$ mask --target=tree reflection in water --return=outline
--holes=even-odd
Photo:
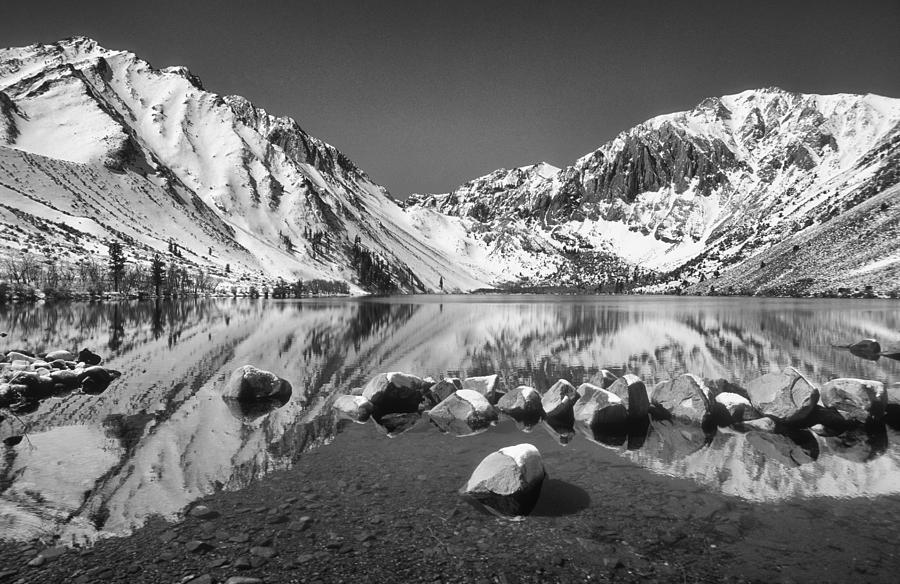
[[[25,538],[36,530],[59,531],[90,539],[102,532],[125,532],[151,513],[171,515],[197,497],[220,488],[239,488],[275,469],[289,466],[301,453],[333,439],[338,427],[330,409],[331,400],[381,372],[404,371],[432,377],[498,374],[505,389],[528,384],[542,391],[562,377],[577,385],[594,379],[601,369],[637,374],[649,386],[684,372],[739,383],[791,364],[819,383],[838,376],[875,379],[889,383],[900,379],[900,363],[892,359],[864,360],[830,345],[849,339],[880,337],[885,346],[900,346],[900,315],[884,303],[737,299],[442,297],[289,301],[228,299],[26,305],[0,305],[0,330],[9,331],[6,347],[28,350],[106,348],[105,360],[124,374],[104,396],[74,395],[46,402],[27,419],[37,450],[15,448],[0,465],[2,498],[15,512],[9,528]],[[712,437],[698,428],[658,423],[619,437],[545,426],[554,443],[587,439],[657,472],[688,477],[712,488],[756,499],[877,493],[900,481],[884,477],[899,477],[900,459],[895,432],[890,429],[826,439],[808,433],[759,436],[721,431]],[[291,381],[295,393],[286,406],[269,411],[236,411],[218,397],[222,384],[233,369],[246,363],[271,371]],[[63,465],[72,476],[55,477],[40,470],[65,461],[72,439],[92,464]],[[75,491],[85,484],[96,485],[86,500]],[[59,526],[53,516],[70,517]],[[82,518],[104,518],[86,525]]]

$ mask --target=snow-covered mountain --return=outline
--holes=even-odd
[[[92,40],[78,36],[55,43],[0,50],[0,245],[10,250],[24,249],[65,260],[75,260],[87,253],[105,253],[107,239],[125,240],[131,257],[147,259],[155,252],[166,253],[170,240],[180,247],[184,260],[224,276],[226,264],[233,274],[263,274],[274,277],[360,281],[351,264],[354,242],[381,259],[392,280],[404,291],[436,289],[442,277],[447,289],[469,289],[487,284],[490,278],[443,250],[426,244],[409,214],[337,149],[305,133],[292,118],[274,117],[240,96],[220,96],[205,90],[198,78],[182,67],[156,69],[130,52],[105,49]]]
[[[692,291],[809,293],[872,285],[876,291],[893,291],[900,273],[900,100],[870,95],[803,95],[772,88],[705,100],[691,111],[659,116],[626,132],[561,170],[546,163],[492,172],[443,195],[412,195],[405,204],[396,201],[337,149],[305,133],[292,118],[272,116],[240,96],[220,96],[203,89],[199,79],[182,66],[156,69],[130,52],[105,49],[91,39],[77,37],[50,44],[0,50],[0,255],[28,250],[50,258],[74,261],[88,254],[105,254],[107,240],[124,241],[129,258],[144,260],[176,243],[184,262],[232,279],[242,276],[345,280],[358,292],[368,285],[360,278],[359,249],[367,250],[400,291],[465,290],[506,284],[595,286],[617,280],[661,281]]]
[[[510,273],[520,275],[523,282],[595,284],[614,278],[633,277],[635,268],[669,273],[673,283],[705,291],[714,285],[720,290],[806,293],[874,285],[875,289],[897,288],[900,271],[900,192],[895,186],[900,182],[900,100],[871,95],[804,95],[771,88],[705,100],[690,111],[659,116],[629,130],[562,170],[544,163],[510,170],[502,169],[469,182],[447,194],[412,196],[409,208],[432,209],[457,218],[478,243],[491,248]]]

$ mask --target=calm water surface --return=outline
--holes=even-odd
[[[900,381],[900,362],[888,359],[865,360],[831,346],[872,336],[888,347],[900,347],[900,308],[896,302],[872,301],[632,297],[430,296],[393,298],[292,301],[209,300],[115,304],[64,304],[0,307],[0,331],[7,331],[6,348],[39,351],[88,347],[105,356],[107,365],[124,373],[103,396],[73,395],[48,401],[26,419],[29,441],[6,450],[0,464],[0,534],[21,538],[57,533],[72,542],[128,532],[152,514],[172,516],[194,499],[221,489],[236,490],[276,469],[288,468],[305,451],[342,438],[330,406],[335,394],[360,385],[379,372],[399,370],[432,377],[499,374],[506,389],[525,384],[544,390],[561,377],[575,384],[590,380],[601,368],[640,375],[648,385],[685,372],[741,383],[790,364],[819,384],[836,377],[861,377],[891,384]],[[792,436],[741,434],[721,430],[708,445],[693,427],[652,427],[646,438],[620,445],[596,444],[595,448],[613,448],[625,459],[661,474],[689,478],[710,491],[757,501],[835,497],[871,497],[900,493],[900,436],[890,428],[873,433],[825,439],[804,431]],[[231,410],[218,394],[231,370],[246,363],[270,370],[290,380],[295,392],[288,405],[253,420]],[[551,433],[550,447],[564,449],[569,439],[544,426],[533,431]],[[0,422],[0,436],[22,433],[17,421]],[[457,439],[468,446],[487,434]],[[527,433],[509,439],[528,442]]]

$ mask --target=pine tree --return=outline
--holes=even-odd
[[[117,241],[113,241],[108,244],[110,273],[113,279],[114,289],[117,293],[119,290],[119,285],[125,270],[125,258],[123,252],[121,243]]]
[[[158,254],[155,254],[151,262],[151,280],[154,287],[156,296],[159,296],[160,292],[160,287],[163,281],[164,269],[164,263]]]

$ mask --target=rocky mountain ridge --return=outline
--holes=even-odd
[[[610,291],[811,294],[870,288],[892,294],[900,271],[898,185],[900,181],[900,100],[872,95],[807,95],[769,88],[704,100],[692,110],[659,116],[628,130],[563,169],[544,163],[492,172],[445,194],[413,195],[401,204],[336,148],[306,133],[293,118],[273,116],[241,96],[221,96],[205,90],[199,79],[184,67],[155,68],[132,53],[105,49],[89,38],[77,37],[55,43],[0,50],[0,256],[33,253],[49,261],[76,262],[88,255],[103,256],[111,239],[125,243],[130,261],[144,262],[177,249],[179,262],[222,278],[229,286],[261,278],[341,280],[355,291],[469,291],[485,287],[546,286]]]
[[[78,37],[51,44],[0,50],[0,183],[3,205],[0,210],[8,250],[27,250],[74,261],[83,251],[105,253],[105,240],[125,240],[136,259],[146,259],[173,242],[183,251],[183,262],[223,275],[263,274],[269,277],[346,280],[358,291],[367,288],[354,264],[362,249],[397,290],[409,292],[436,289],[443,278],[448,289],[470,289],[489,282],[443,251],[423,244],[416,228],[392,198],[336,148],[306,133],[292,118],[272,116],[240,96],[221,96],[204,90],[200,80],[183,67],[156,69],[130,52],[106,50],[91,39]]]
[[[705,100],[692,110],[656,117],[625,132],[566,168],[558,169],[545,163],[510,170],[502,169],[469,182],[446,194],[412,196],[407,204],[455,216],[489,238],[504,239],[507,248],[537,249],[546,264],[558,267],[548,281],[566,276],[563,266],[600,253],[621,258],[627,268],[616,273],[584,273],[571,284],[595,286],[611,278],[628,278],[628,265],[664,273],[670,288],[707,291],[722,274],[751,261],[777,244],[796,237],[798,245],[826,247],[831,251],[817,255],[817,276],[787,292],[805,293],[876,283],[897,273],[899,256],[890,234],[896,234],[898,210],[892,187],[900,182],[900,100],[871,95],[806,95],[770,88]],[[839,242],[826,243],[820,233],[840,231],[851,210],[883,193],[889,193],[877,207],[877,221],[886,223],[887,230],[877,244],[879,257],[860,258],[866,278],[831,273],[830,264],[843,253]],[[781,289],[760,284],[744,291],[777,293]],[[847,241],[854,239],[848,222]]]

